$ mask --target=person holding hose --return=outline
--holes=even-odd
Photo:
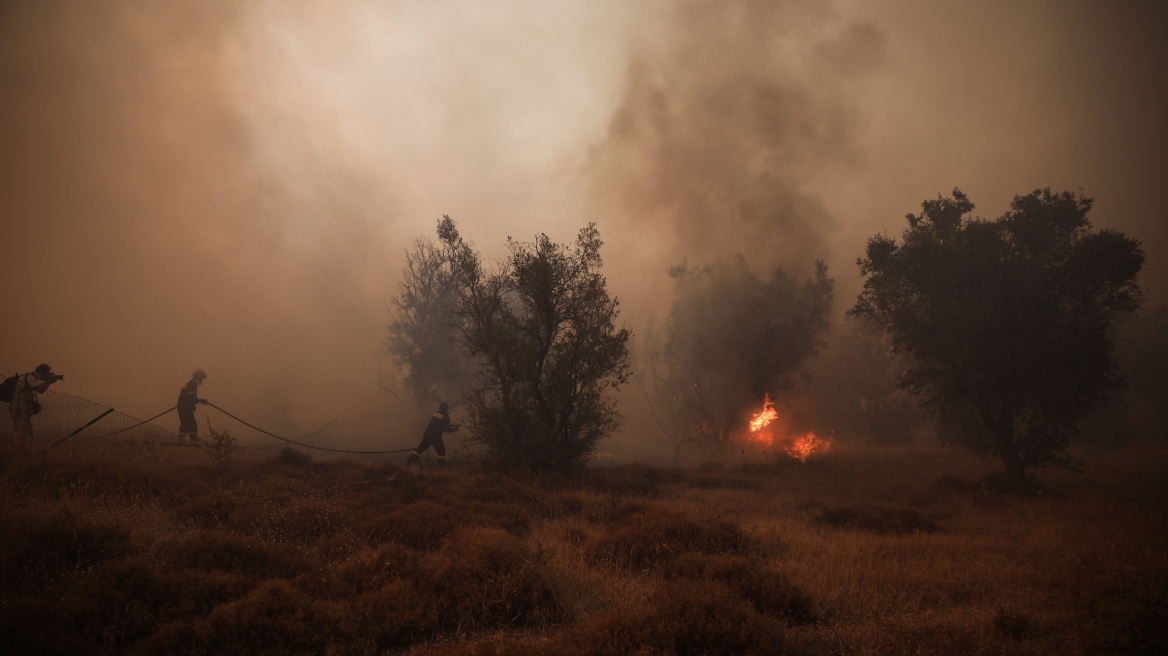
[[[439,467],[445,467],[445,447],[441,434],[456,432],[462,425],[451,424],[448,412],[449,404],[441,401],[437,412],[433,414],[424,432],[421,443],[412,453],[408,460],[406,465],[413,465],[419,462],[420,457],[432,445],[438,455]]]
[[[199,444],[198,429],[194,413],[195,408],[197,404],[206,404],[207,400],[198,398],[197,389],[207,377],[205,372],[201,369],[197,369],[192,373],[192,378],[180,391],[177,406],[177,411],[180,419],[179,436],[179,442],[183,444],[184,438],[188,438],[191,444]]]

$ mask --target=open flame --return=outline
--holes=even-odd
[[[780,424],[785,422],[775,423],[780,417],[767,393],[765,396],[763,408],[751,418],[747,438],[765,446],[774,446],[777,441],[782,449],[790,456],[805,462],[810,455],[816,452],[827,452],[831,446],[831,440],[821,439],[812,432],[801,435],[789,435]]]

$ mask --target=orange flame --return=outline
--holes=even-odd
[[[782,448],[790,456],[805,462],[809,456],[816,452],[825,452],[829,450],[832,444],[831,440],[821,439],[811,431],[801,436],[789,436],[785,430],[776,432],[777,426],[771,426],[779,417],[770,398],[769,393],[765,395],[763,409],[753,416],[749,424],[749,433],[747,437],[765,446],[773,446],[777,437],[782,444]]]
[[[769,398],[769,393],[765,393],[765,397],[763,410],[756,414],[752,419],[750,423],[750,432],[755,433],[768,425],[778,417],[778,415],[774,408],[774,404]]]

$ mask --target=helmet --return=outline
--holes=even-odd
[[[443,413],[447,412],[449,408],[449,404],[446,402],[441,402],[438,409],[440,413]]]
[[[206,373],[201,369],[195,369],[192,375],[194,378],[203,379],[207,377]]]

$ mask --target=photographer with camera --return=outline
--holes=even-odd
[[[51,384],[59,380],[63,380],[64,376],[51,373],[51,367],[46,364],[41,364],[31,373],[18,377],[14,394],[9,409],[13,424],[14,438],[19,439],[23,438],[32,439],[34,434],[30,418],[41,411],[41,407],[36,395],[45,392]]]

